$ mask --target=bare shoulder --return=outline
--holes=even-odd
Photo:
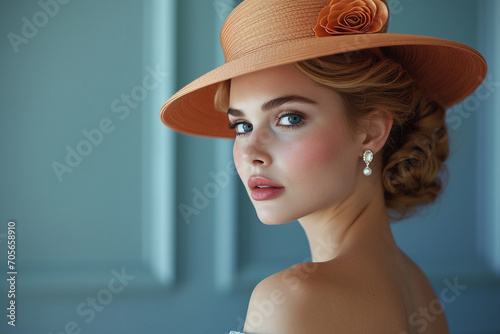
[[[319,294],[319,290],[316,286],[318,283],[317,264],[311,263],[301,263],[269,277],[260,282],[255,288],[253,292],[249,303],[244,332],[261,334],[272,333],[304,333],[317,331],[311,327],[310,323],[317,323],[310,317],[315,315],[322,306],[322,298],[318,300]]]
[[[345,333],[373,332],[373,326],[387,329],[387,309],[381,303],[380,292],[366,284],[370,280],[362,277],[356,277],[341,265],[317,263],[301,263],[269,277],[260,282],[254,290],[249,304],[244,333],[272,334],[286,333],[290,334],[311,332],[318,333],[330,333],[334,332]]]

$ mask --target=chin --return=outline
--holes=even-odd
[[[276,225],[285,224],[296,220],[296,219],[288,217],[284,217],[276,212],[261,212],[258,210],[256,210],[257,214],[258,217],[261,222],[266,225]]]

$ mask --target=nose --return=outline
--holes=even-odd
[[[247,163],[256,167],[264,167],[270,165],[272,161],[272,158],[270,152],[270,148],[272,140],[272,135],[269,130],[263,129],[257,131],[253,130],[246,142],[242,145],[240,153],[243,160]]]

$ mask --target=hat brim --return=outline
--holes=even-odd
[[[172,129],[186,134],[213,137],[234,138],[234,130],[228,129],[228,118],[226,114],[214,108],[214,96],[219,83],[248,73],[308,59],[371,48],[382,48],[384,54],[401,64],[413,77],[422,89],[445,108],[451,107],[472,93],[483,81],[487,72],[486,62],[480,53],[472,48],[457,42],[430,37],[389,33],[379,34],[345,35],[323,38],[302,39],[260,49],[228,62],[193,81],[173,95],[161,108],[160,116],[163,123]]]

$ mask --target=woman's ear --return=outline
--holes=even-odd
[[[375,154],[382,149],[386,142],[392,128],[393,122],[393,117],[388,112],[380,111],[376,111],[371,113],[365,120],[364,139],[362,143],[362,147],[363,151],[367,150],[371,150]]]

